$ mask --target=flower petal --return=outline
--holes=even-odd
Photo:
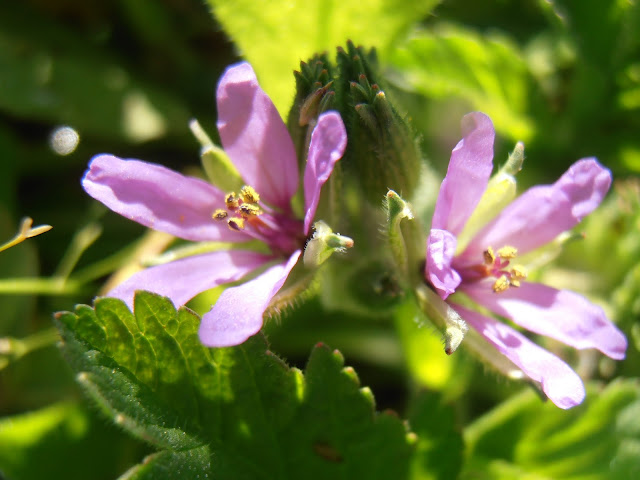
[[[468,324],[482,335],[486,340],[511,361],[533,380],[539,382],[543,391],[555,405],[563,409],[571,408],[581,403],[585,396],[584,386],[579,376],[562,360],[529,340],[525,336],[504,324],[458,305],[453,305]]]
[[[457,241],[455,236],[451,233],[445,230],[431,229],[429,237],[427,241],[427,250],[425,272],[426,278],[436,290],[442,299],[446,299],[450,294],[454,293],[461,282],[461,278],[457,271],[450,266],[455,254]]]
[[[599,205],[611,185],[611,173],[592,158],[580,160],[572,165],[560,179],[552,185],[537,186],[528,190],[510,204],[491,222],[474,237],[469,246],[461,256],[462,261],[476,261],[487,247],[500,248],[506,245],[516,247],[521,255],[549,242],[562,233],[572,228]]]
[[[510,319],[517,324],[530,331],[553,338],[578,349],[595,348],[613,359],[619,360],[624,359],[628,341],[619,329],[606,318],[604,311],[580,295],[570,291],[555,289],[539,283],[523,282],[519,288],[511,288],[499,293],[492,293],[490,282],[478,282],[461,287],[471,298],[495,313]]]
[[[199,332],[200,338],[203,344],[212,347],[222,347],[238,345],[259,331],[263,323],[263,315],[270,302],[282,286],[299,258],[302,251],[298,250],[292,254],[287,263],[278,264],[268,269],[257,277],[241,285],[226,289],[211,310],[203,316]]]
[[[120,298],[132,309],[134,292],[138,290],[150,291],[170,298],[175,305],[181,306],[200,293],[223,284],[239,280],[248,273],[268,261],[270,257],[250,251],[230,250],[232,251],[220,251],[184,258],[168,263],[156,266],[137,272],[124,282],[110,291],[106,296]]]
[[[304,174],[304,189],[306,213],[304,223],[304,234],[308,234],[310,226],[315,214],[319,201],[321,188],[330,176],[336,163],[342,156],[346,147],[347,141],[346,129],[340,116],[337,112],[327,112],[320,116],[311,137],[307,162]]]
[[[150,228],[168,233],[184,239],[195,241],[245,241],[250,239],[246,236],[228,229],[226,225],[215,222],[211,217],[216,208],[224,205],[224,194],[204,180],[185,176],[162,166],[137,160],[124,160],[111,155],[98,155],[92,159],[82,181],[82,185],[86,192],[115,212]]]
[[[289,133],[276,108],[268,96],[260,87],[252,67],[247,63],[241,63],[227,69],[220,81],[217,89],[218,129],[224,149],[247,184],[255,188],[266,203],[290,212],[290,200],[297,191],[299,180],[299,175],[295,149]]]
[[[492,122],[484,113],[474,112],[464,116],[461,123],[463,134],[463,138],[453,150],[446,175],[441,185],[432,221],[432,228],[447,230],[455,235],[459,234],[480,200],[487,186],[492,169],[493,147],[495,132]]]

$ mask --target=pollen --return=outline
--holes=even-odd
[[[258,217],[264,213],[258,204],[260,197],[254,188],[245,185],[242,188],[239,195],[234,192],[227,193],[224,198],[225,208],[219,208],[214,211],[212,215],[213,219],[219,221],[226,220],[228,226],[231,230],[238,231],[244,230],[248,226],[255,228],[261,228],[264,224]]]
[[[233,217],[228,219],[227,223],[229,228],[232,230],[236,231],[240,231],[244,229],[244,224],[245,222],[243,218]]]
[[[256,204],[260,201],[260,197],[256,190],[252,186],[244,185],[240,191],[240,196],[242,200],[245,204]]]
[[[511,265],[511,261],[517,257],[517,248],[508,245],[500,248],[495,251],[490,245],[483,253],[483,264],[474,266],[472,271],[481,278],[492,277],[496,279],[492,287],[493,293],[500,293],[505,291],[511,287],[521,287],[521,281],[527,278],[527,273],[525,268],[521,265]]]
[[[239,205],[239,200],[235,192],[231,192],[225,196],[225,204],[228,209],[233,211],[237,209]]]
[[[509,280],[506,275],[501,275],[494,283],[492,289],[495,293],[499,293],[507,290],[511,285],[510,281]]]
[[[496,259],[496,257],[492,247],[489,246],[483,253],[484,261],[486,265],[493,265]]]
[[[247,218],[257,216],[261,214],[262,212],[258,206],[254,204],[244,203],[239,207],[240,214],[243,218]]]
[[[228,213],[226,210],[222,209],[218,209],[213,213],[212,218],[219,221],[222,220],[226,219],[228,217]]]
[[[520,280],[524,279],[527,277],[527,273],[525,268],[523,266],[519,265],[513,265],[511,269],[511,275],[513,279]]]
[[[508,260],[515,258],[517,255],[517,250],[515,247],[509,246],[508,245],[503,247],[498,250],[497,255],[503,259]]]

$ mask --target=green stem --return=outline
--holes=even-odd
[[[17,339],[9,337],[4,338],[0,338],[0,371],[11,363],[36,350],[53,345],[60,339],[59,335],[55,327],[51,327],[22,339]]]
[[[51,277],[53,278],[12,278],[0,280],[0,294],[19,294],[64,295],[74,295],[79,294],[82,290],[83,283],[71,279],[67,280]]]

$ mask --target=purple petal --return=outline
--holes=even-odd
[[[515,200],[475,236],[461,257],[465,261],[476,261],[482,258],[482,253],[487,247],[500,248],[506,245],[516,247],[521,254],[530,251],[551,241],[563,232],[571,229],[599,205],[611,185],[611,173],[594,159],[582,159],[572,165],[569,169],[555,184],[533,187]]]
[[[251,271],[268,261],[271,258],[251,251],[230,250],[232,251],[220,251],[189,257],[149,268],[138,272],[121,284],[110,291],[107,296],[120,298],[132,309],[134,292],[138,290],[150,291],[170,298],[174,304],[178,306],[183,305],[199,293],[226,283],[237,281]]]
[[[294,146],[287,129],[273,103],[267,95],[260,87],[252,67],[247,63],[241,63],[227,69],[220,81],[217,89],[218,129],[224,149],[247,184],[255,188],[265,202],[290,212],[290,200],[297,191],[299,180],[298,166]]]
[[[523,335],[504,324],[458,305],[453,306],[469,325],[477,331],[493,346],[524,372],[529,377],[540,384],[543,391],[555,405],[563,409],[571,408],[581,403],[585,396],[584,386],[580,378],[564,361],[530,341]]]
[[[432,221],[432,228],[447,230],[455,235],[459,234],[480,200],[487,186],[492,169],[493,147],[495,132],[492,122],[484,113],[474,112],[464,116],[461,123],[463,134],[463,138],[453,150],[446,175],[441,185]]]
[[[450,294],[454,293],[461,282],[461,278],[457,271],[450,266],[455,254],[457,242],[456,237],[446,230],[431,229],[429,237],[427,241],[427,250],[425,272],[426,278],[436,290],[442,299],[446,299]]]
[[[111,155],[98,155],[92,159],[82,181],[83,187],[88,194],[119,214],[150,228],[168,233],[184,239],[195,241],[245,241],[250,239],[243,235],[229,230],[225,224],[215,222],[212,218],[212,213],[218,208],[224,206],[224,194],[203,180],[185,176],[159,165],[135,160],[124,160]]]
[[[472,284],[464,285],[463,289],[473,300],[499,315],[506,317],[527,330],[553,338],[578,349],[595,348],[613,359],[620,360],[624,358],[627,345],[627,340],[617,327],[607,319],[603,310],[576,293],[564,290],[558,290],[539,283],[523,282],[519,288],[511,288],[500,293],[493,293],[490,282],[479,282]]]
[[[327,112],[320,116],[312,134],[307,162],[304,174],[304,189],[306,213],[304,223],[304,234],[308,234],[310,225],[313,220],[319,201],[321,188],[330,176],[336,163],[343,155],[347,141],[346,129],[338,112]]]
[[[224,291],[210,312],[203,316],[199,332],[200,339],[204,345],[212,347],[222,347],[238,345],[259,331],[263,323],[263,315],[270,302],[282,286],[299,258],[302,251],[298,250],[291,255],[288,262],[276,265],[268,269],[256,278],[238,286],[229,288]]]

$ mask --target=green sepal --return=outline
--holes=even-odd
[[[210,182],[224,192],[232,192],[239,191],[244,184],[244,181],[231,161],[224,150],[214,145],[211,145],[202,149],[201,158],[201,162],[204,170]]]

